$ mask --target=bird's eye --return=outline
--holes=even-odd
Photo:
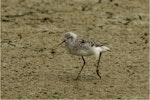
[[[82,39],[81,43],[85,43],[84,39],[83,41]]]
[[[72,40],[73,37],[71,35],[67,38],[71,38]]]

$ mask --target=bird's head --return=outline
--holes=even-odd
[[[71,32],[67,32],[66,34],[65,32],[64,39],[58,46],[64,43],[68,43],[71,42],[77,38],[77,35],[75,33]]]
[[[67,32],[64,36],[64,41],[70,41],[70,42],[77,38],[77,35],[75,33],[71,32]]]

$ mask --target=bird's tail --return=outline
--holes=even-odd
[[[101,52],[107,51],[111,51],[109,50],[111,49],[105,46],[101,46]]]
[[[102,47],[96,47],[93,49],[96,56],[97,57],[99,57],[99,55],[101,52],[110,51],[110,48],[109,48],[105,46],[100,46]]]

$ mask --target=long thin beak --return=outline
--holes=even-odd
[[[67,40],[65,40],[63,41],[56,46],[56,47],[50,49],[52,50],[51,53],[55,53],[54,50],[65,42]]]
[[[66,40],[62,41],[61,43],[57,45],[57,47],[63,44]]]
[[[55,47],[55,49],[61,45],[65,42],[67,42],[65,41],[71,37],[68,38],[64,40]]]
[[[69,37],[63,41],[59,44],[58,43],[57,47],[61,45],[65,42],[67,41],[65,40],[67,40],[71,37]]]

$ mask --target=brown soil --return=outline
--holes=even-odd
[[[1,27],[2,39],[1,44],[2,48],[1,61],[1,95],[3,99],[52,99],[57,98],[66,99],[64,98],[73,99],[120,99],[124,98],[129,99],[148,99],[149,69],[148,57],[149,53],[149,34],[148,9],[149,0],[100,0],[76,0],[2,0],[2,7],[1,11],[2,15]],[[81,74],[79,80],[74,80],[78,73],[83,63],[81,57],[71,55],[65,50],[63,46],[53,52],[50,50],[60,42],[64,34],[69,31],[71,31],[81,35],[88,35],[97,39],[103,42],[107,42],[110,49],[111,47],[111,52],[107,52],[102,55],[100,70],[102,78],[101,80],[96,74],[96,67],[93,65],[97,63],[95,57],[86,57],[86,65]]]

